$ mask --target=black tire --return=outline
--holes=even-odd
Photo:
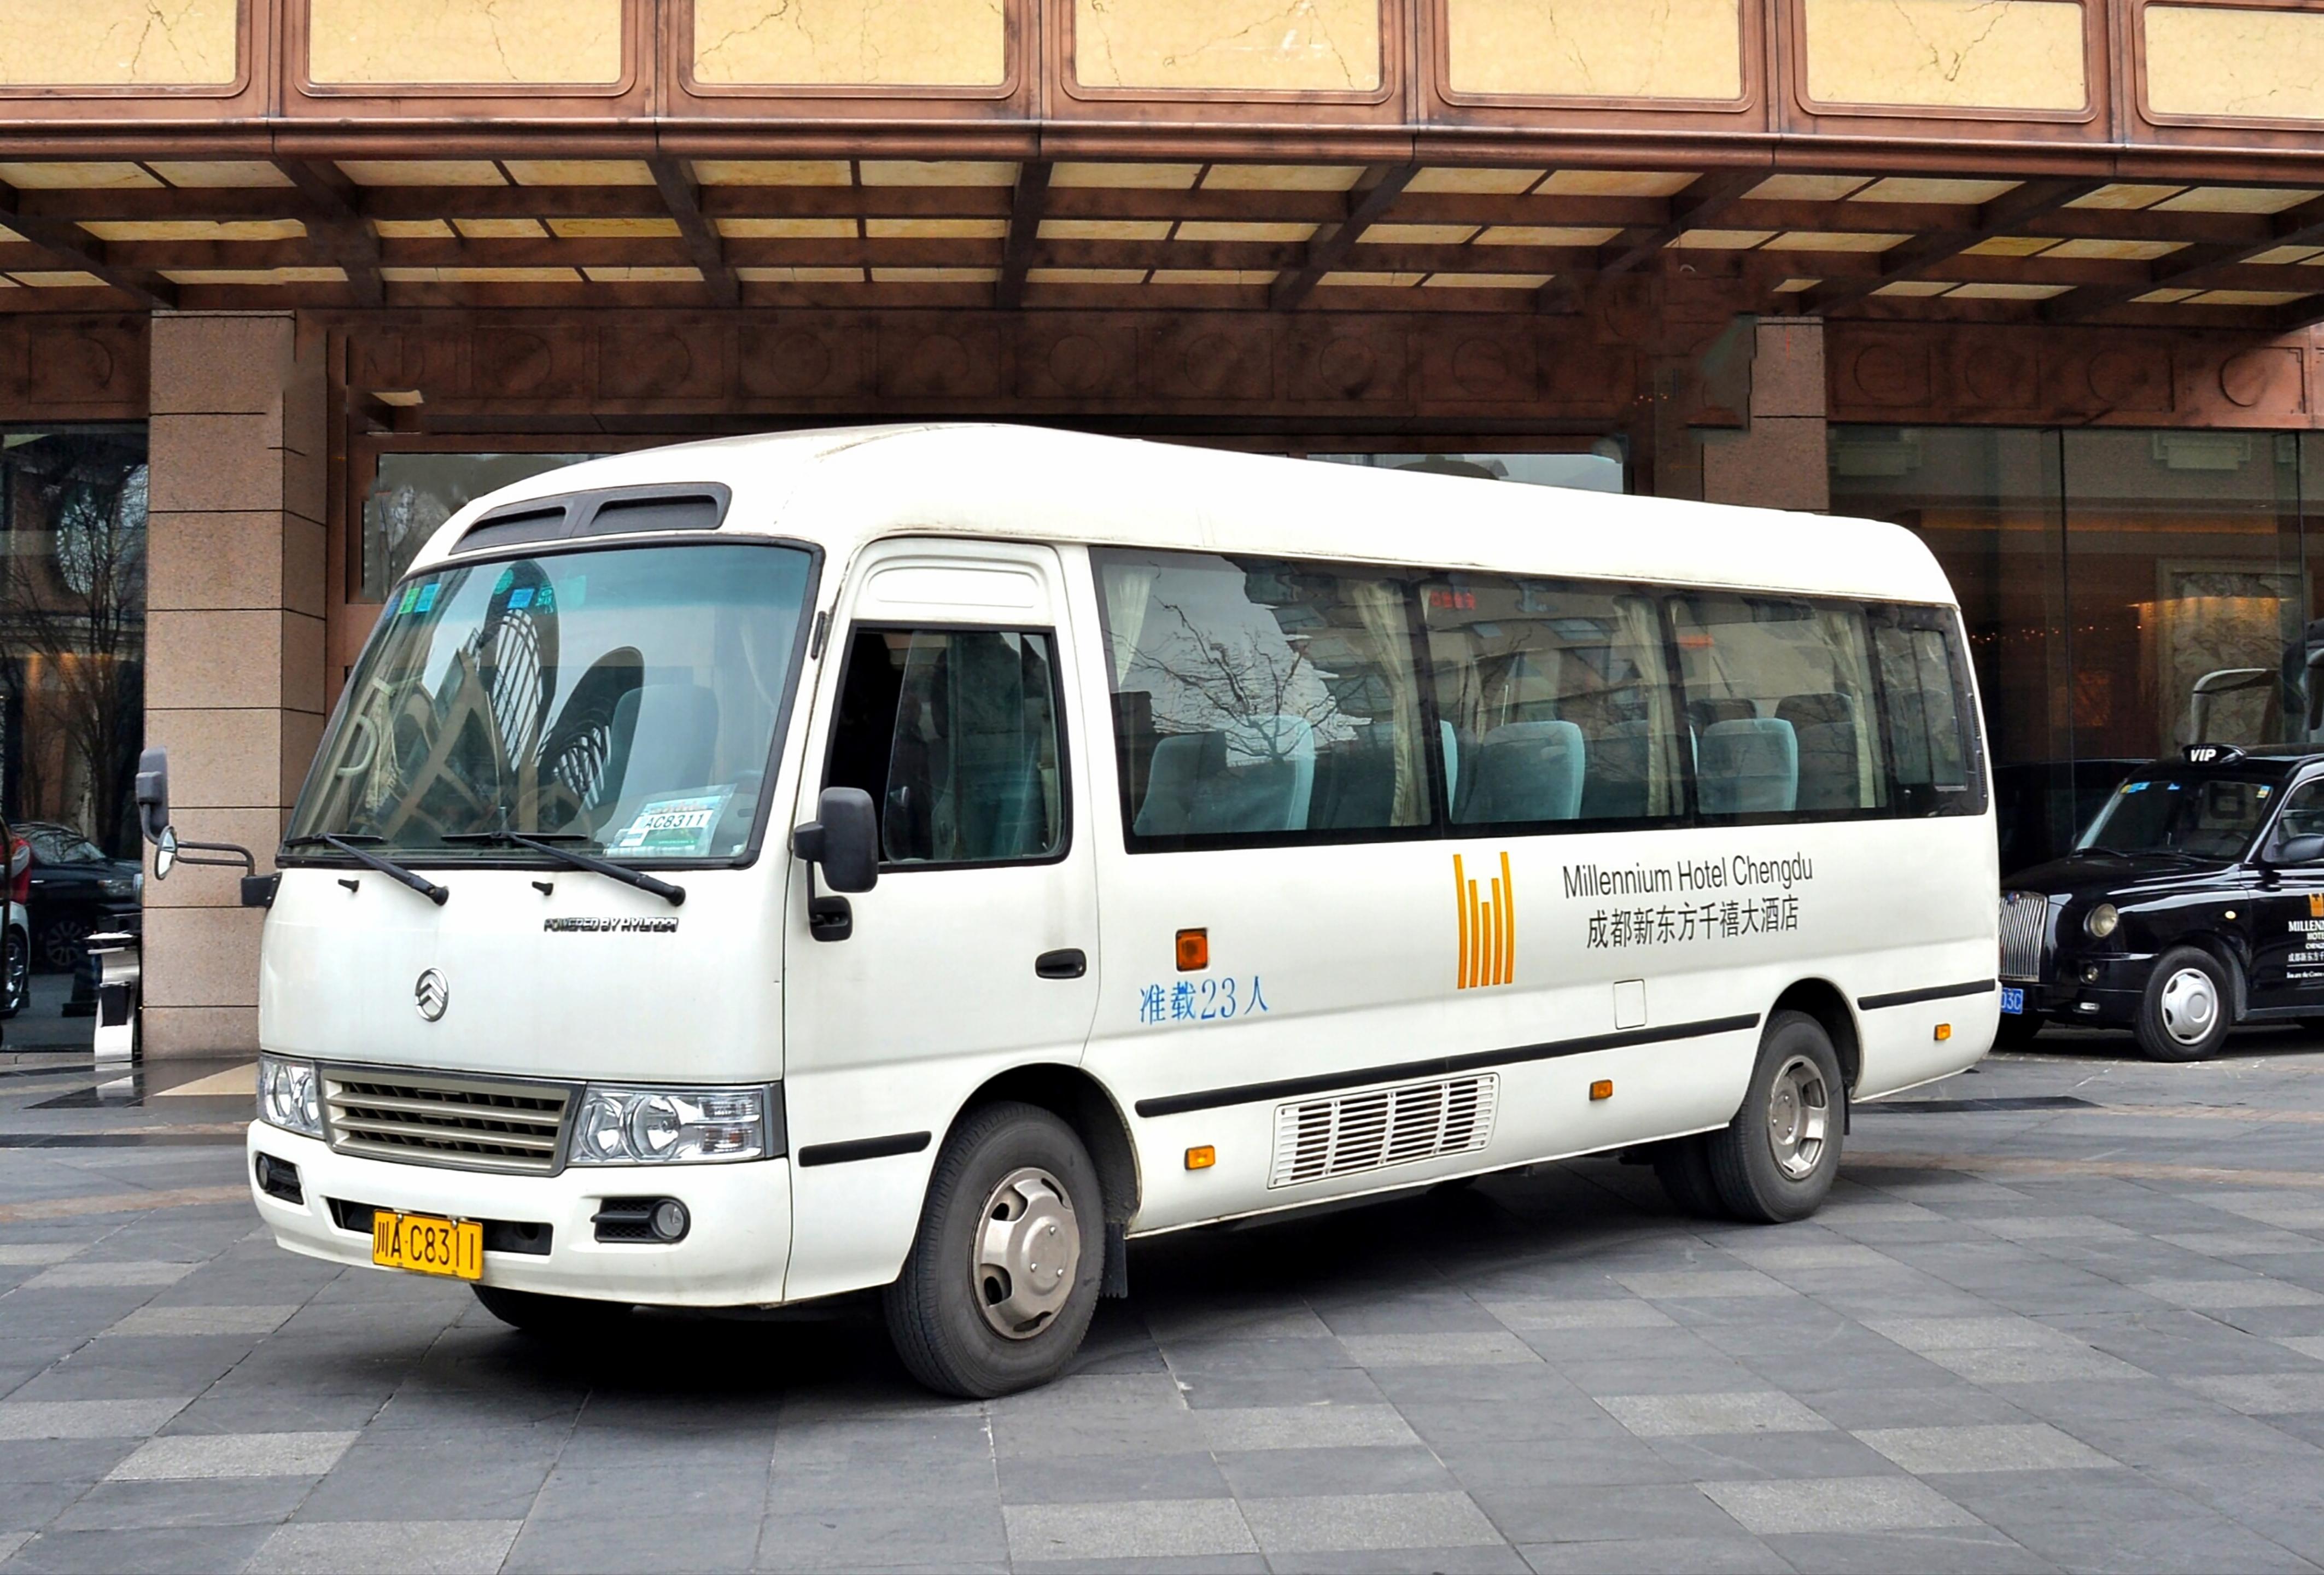
[[[11,927],[6,933],[4,957],[0,957],[0,1018],[14,1018],[29,1004],[30,947],[27,939],[21,930]]]
[[[1836,1051],[1821,1024],[1805,1013],[1784,1009],[1771,1015],[1742,1105],[1728,1127],[1705,1138],[1706,1156],[1718,1194],[1731,1217],[1748,1222],[1778,1224],[1805,1218],[1818,1209],[1837,1177],[1846,1122],[1847,1094]]]
[[[51,919],[41,926],[37,939],[35,956],[40,965],[53,972],[71,972],[85,960],[87,953],[86,940],[94,931],[91,921],[78,916],[67,916]]]
[[[2006,1014],[1999,1017],[1994,1048],[2004,1050],[2016,1050],[2027,1047],[2047,1025],[2046,1019],[2038,1015],[2028,1012],[2015,1015]]]
[[[2181,1063],[2204,1059],[2218,1049],[2233,1022],[2236,983],[2227,965],[2200,947],[2180,946],[2164,953],[2153,964],[2134,1022],[2134,1032],[2142,1053],[2152,1061]]]
[[[542,1340],[563,1342],[617,1335],[632,1313],[631,1305],[520,1291],[474,1283],[471,1287],[479,1303],[497,1319],[521,1332]]]
[[[934,1168],[918,1230],[901,1273],[883,1294],[887,1323],[898,1355],[915,1377],[933,1390],[968,1398],[987,1398],[1043,1384],[1061,1373],[1078,1349],[1096,1309],[1104,1262],[1104,1199],[1093,1165],[1077,1135],[1053,1113],[1027,1104],[1002,1101],[965,1116],[946,1141]],[[985,1263],[978,1255],[987,1220],[1028,1220],[1021,1248],[1002,1252],[1007,1262]],[[1063,1273],[1044,1287],[1043,1273]]]
[[[1655,1144],[1651,1161],[1657,1179],[1673,1203],[1684,1214],[1705,1220],[1725,1220],[1731,1217],[1719,1193],[1711,1174],[1702,1134]]]

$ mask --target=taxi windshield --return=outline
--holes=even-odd
[[[2274,802],[2275,784],[2242,778],[2156,772],[2136,776],[2120,785],[2077,845],[2078,850],[2132,853],[2176,853],[2196,858],[2230,860],[2243,856]]]
[[[774,733],[791,686],[813,560],[798,548],[730,542],[600,548],[456,566],[417,576],[397,587],[359,664],[292,815],[285,845],[328,859],[329,837],[405,862],[522,859],[504,834],[512,832],[622,861],[732,860],[745,852],[766,791]]]

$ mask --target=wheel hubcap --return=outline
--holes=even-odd
[[[971,1270],[978,1303],[988,1322],[999,1333],[1011,1340],[1030,1340],[1048,1326],[1068,1301],[1075,1282],[1082,1247],[1075,1213],[1061,1185],[1047,1171],[1027,1166],[1011,1173],[993,1190],[984,1208]]]
[[[1778,1071],[1770,1088],[1767,1114],[1771,1150],[1779,1168],[1792,1180],[1804,1179],[1815,1170],[1826,1146],[1830,1117],[1829,1088],[1820,1069],[1809,1058],[1795,1055]]]
[[[2202,970],[2190,967],[2176,972],[2165,981],[2159,1000],[2163,1027],[2173,1040],[2183,1045],[2200,1044],[2210,1032],[2218,1018],[2218,999],[2213,981]]]

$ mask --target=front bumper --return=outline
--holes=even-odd
[[[2054,1023],[2121,1027],[2132,1026],[2142,1002],[2154,960],[2152,955],[2118,955],[2052,961],[2047,965],[2051,977],[2042,981],[2003,980],[2004,987],[2024,989],[2027,1013]]]
[[[373,1267],[368,1231],[343,1229],[335,1221],[331,1201],[402,1211],[551,1227],[546,1254],[485,1250],[482,1282],[507,1289],[638,1304],[704,1307],[763,1305],[781,1301],[790,1243],[790,1177],[788,1159],[669,1166],[571,1167],[554,1176],[510,1175],[385,1162],[334,1153],[325,1143],[254,1120],[247,1132],[244,1175],[259,1213],[281,1246],[294,1252],[352,1266]],[[593,1220],[606,1197],[675,1196],[691,1213],[690,1230],[678,1242],[598,1242]],[[297,1166],[303,1202],[294,1204],[257,1189],[254,1161],[263,1154]]]

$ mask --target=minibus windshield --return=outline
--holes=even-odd
[[[510,831],[622,861],[730,861],[746,852],[768,784],[774,732],[790,689],[813,559],[798,547],[722,542],[558,552],[440,568],[398,585],[360,662],[302,792],[285,842],[292,847],[336,835],[401,862],[523,862],[541,858],[490,834]]]
[[[2078,850],[2122,853],[2177,853],[2195,858],[2229,860],[2242,856],[2273,804],[2274,784],[2246,779],[2162,773],[2136,776],[2121,785],[2078,844]]]

